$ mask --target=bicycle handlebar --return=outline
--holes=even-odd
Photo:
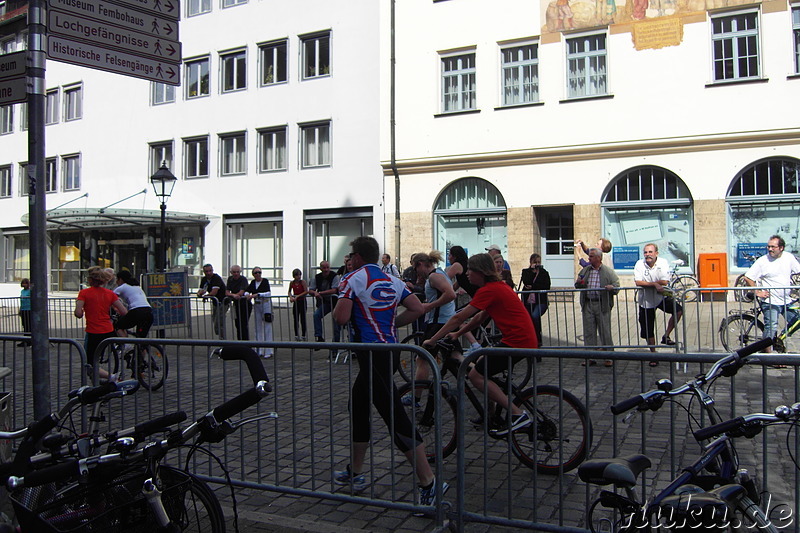
[[[136,425],[130,433],[137,441],[141,441],[145,437],[166,429],[187,419],[187,414],[183,411],[177,411]],[[117,437],[123,437],[128,436],[128,432],[123,431],[118,433]]]
[[[262,380],[254,387],[235,397],[212,410],[212,414],[217,421],[224,421],[238,414],[251,406],[256,404],[271,391],[268,383]]]
[[[741,416],[736,418],[717,424],[703,428],[701,428],[693,432],[695,439],[699,441],[704,440],[717,435],[723,434],[741,427],[745,422],[745,417]]]
[[[261,382],[266,383],[267,392],[271,392],[271,387],[268,383],[269,379],[260,358],[256,352],[247,346],[226,346],[214,351],[222,360],[240,360],[246,363],[249,372],[255,387]]]

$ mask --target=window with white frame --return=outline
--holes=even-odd
[[[172,140],[167,142],[151,143],[149,146],[150,171],[149,175],[151,176],[156,173],[163,163],[171,170],[173,167],[173,144]]]
[[[222,8],[223,7],[224,8],[233,7],[239,5],[246,4],[248,0],[223,0]]]
[[[0,107],[0,134],[7,134],[13,132],[13,105],[5,105]]]
[[[308,79],[322,77],[330,75],[330,32],[320,33],[301,37],[302,57],[302,79]]]
[[[267,172],[283,170],[287,170],[287,149],[286,145],[287,129],[285,125],[280,127],[259,130],[259,172]]]
[[[45,162],[45,192],[48,193],[53,192],[57,192],[58,188],[57,175],[57,158],[47,158]]]
[[[64,120],[67,121],[77,120],[82,118],[82,85],[75,85],[64,88]]]
[[[476,109],[476,54],[473,52],[456,55],[445,56],[441,58],[442,78],[442,112],[456,112]]]
[[[184,160],[185,176],[187,179],[208,177],[209,173],[208,169],[209,163],[208,154],[208,137],[204,136],[184,140],[184,150],[185,162]]]
[[[249,273],[252,268],[257,266],[261,268],[263,277],[274,283],[279,283],[284,279],[283,270],[283,227],[279,214],[261,214],[253,216],[243,216],[225,219],[226,237],[228,256],[231,263],[241,265],[244,271]]]
[[[792,8],[792,22],[794,42],[794,69],[796,74],[800,74],[800,5],[794,5]]]
[[[246,173],[246,136],[245,132],[239,132],[235,133],[220,135],[220,173],[224,176],[242,174]]]
[[[185,68],[186,98],[189,99],[210,95],[210,85],[209,58],[189,61],[185,62]]]
[[[187,16],[192,16],[210,12],[211,10],[211,0],[186,0],[187,8]]]
[[[62,156],[61,160],[62,160],[61,168],[63,180],[63,190],[65,191],[81,189],[81,180],[80,155],[70,155],[68,156]]]
[[[11,165],[6,165],[1,167],[0,168],[0,197],[7,198],[12,196],[12,169]]]
[[[0,54],[5,54],[10,53],[15,51],[15,45],[16,43],[13,37],[12,38],[0,40]]]
[[[151,82],[151,101],[152,105],[157,105],[175,102],[175,96],[176,90],[175,86],[157,82]]]
[[[502,62],[502,82],[503,86],[502,105],[507,106],[539,102],[538,44],[534,43],[503,48],[501,52]]]
[[[246,51],[241,50],[236,52],[221,54],[220,57],[221,79],[222,85],[221,90],[223,93],[246,89]]]
[[[24,131],[28,129],[28,106],[27,102],[23,102],[25,103],[20,104],[20,131]]]
[[[28,42],[28,31],[26,30],[21,32],[20,32],[16,47],[18,51],[27,50]]]
[[[262,86],[270,85],[287,82],[287,64],[288,42],[284,40],[272,42],[264,44],[259,47],[261,59],[260,70],[261,68],[260,82]]]
[[[305,168],[322,167],[331,165],[331,125],[330,121],[326,121],[319,123],[300,125],[301,140],[301,167]]]
[[[571,98],[603,95],[607,94],[607,61],[606,34],[594,34],[566,39],[567,55],[567,97]]]
[[[711,20],[713,57],[713,81],[726,81],[758,78],[760,74],[759,45],[759,27],[758,12],[753,11],[713,16]]]
[[[28,162],[22,162],[18,165],[19,167],[19,192],[20,196],[27,196],[29,193],[29,179],[27,173]]]
[[[59,90],[57,89],[51,89],[46,91],[45,124],[49,125],[59,123]]]

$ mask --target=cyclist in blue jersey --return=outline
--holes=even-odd
[[[404,409],[392,376],[399,365],[399,352],[388,350],[356,350],[359,372],[353,383],[350,404],[352,423],[351,463],[346,470],[334,472],[334,480],[337,484],[350,485],[357,491],[364,490],[368,485],[364,472],[364,462],[370,439],[370,402],[374,405],[389,429],[394,431],[394,442],[415,468],[419,483],[421,505],[432,505],[436,496],[436,485],[421,436],[415,430]],[[354,270],[343,278],[339,285],[339,298],[333,313],[334,319],[340,326],[350,322],[354,334],[353,341],[368,343],[397,343],[396,327],[409,324],[424,312],[422,304],[407,288],[403,280],[382,272],[377,263],[380,257],[380,247],[373,237],[359,237],[352,241],[351,263]],[[402,304],[407,311],[397,316],[397,305]],[[448,483],[442,483],[442,491],[448,490]]]

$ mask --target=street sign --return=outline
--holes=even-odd
[[[121,5],[126,5],[134,7],[140,10],[165,17],[176,21],[180,19],[180,5],[178,0],[112,0],[112,2]]]
[[[19,77],[26,74],[27,51],[22,51],[1,55],[0,56],[0,80]]]
[[[111,26],[101,22],[83,18],[52,9],[48,13],[48,30],[51,35],[61,35],[67,37],[72,37],[106,47],[115,48],[141,56],[145,56],[173,64],[179,65],[182,57],[181,43],[138,32]]]
[[[18,78],[4,79],[0,80],[0,104],[4,105],[8,104],[25,102],[27,99],[27,78],[23,76]]]
[[[82,18],[87,17],[102,22],[138,31],[152,36],[177,42],[179,38],[177,22],[161,16],[155,15],[124,6],[118,6],[112,3],[75,0],[49,0],[49,7]]]
[[[157,82],[174,85],[180,85],[179,67],[169,63],[123,52],[54,35],[48,36],[47,57],[54,60],[80,65]]]

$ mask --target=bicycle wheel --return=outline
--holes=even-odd
[[[113,343],[106,346],[106,348],[99,354],[97,364],[98,367],[102,368],[104,367],[108,369],[109,374],[115,374],[119,372],[120,366],[120,355],[123,349],[123,345]]]
[[[441,422],[442,456],[447,457],[456,449],[458,442],[457,419],[457,400],[442,387],[437,391],[430,380],[419,380],[414,383],[413,392],[411,383],[404,384],[399,390],[400,397],[404,398],[408,394],[413,395],[404,402],[404,407],[412,423],[426,442],[426,451],[429,462],[435,461],[435,450],[433,446],[435,425],[435,416],[434,393],[441,395]],[[405,405],[406,401],[410,405]]]
[[[692,276],[686,275],[679,276],[671,283],[671,287],[676,291],[682,294],[685,302],[693,302],[697,300],[699,294],[697,290],[699,287],[699,283],[697,279]]]
[[[551,385],[540,385],[526,390],[515,397],[514,404],[535,415],[535,423],[512,434],[512,451],[521,462],[530,468],[536,467],[539,473],[553,475],[574,469],[585,459],[592,442],[592,426],[585,407],[572,393]]]
[[[143,387],[149,390],[157,390],[162,387],[167,376],[168,372],[168,361],[162,347],[161,346],[150,344],[152,345],[142,345],[135,348],[139,353],[138,357],[133,358],[133,350],[126,353],[126,360],[130,360],[133,366],[132,370],[134,375]]]
[[[205,482],[189,474],[190,482],[181,499],[174,505],[169,506],[167,510],[170,520],[176,522],[183,533],[224,533],[226,529],[224,515],[217,496]],[[178,475],[172,467],[160,466],[160,475],[165,487],[169,487],[171,483]]]
[[[400,363],[397,372],[405,383],[409,383],[411,380],[412,364],[415,352],[407,350],[400,350]],[[422,332],[416,332],[407,336],[400,341],[401,344],[411,344],[419,346],[422,344],[423,336],[424,336]]]
[[[753,300],[752,293],[748,291],[744,290],[738,290],[734,292],[734,297],[735,301],[740,302],[752,302]],[[738,288],[749,287],[744,274],[742,274],[737,277],[735,282],[734,287]]]
[[[722,320],[719,330],[720,340],[725,350],[730,352],[735,351],[756,341],[763,337],[764,325],[761,321],[756,319],[752,314],[743,313],[729,316]]]

